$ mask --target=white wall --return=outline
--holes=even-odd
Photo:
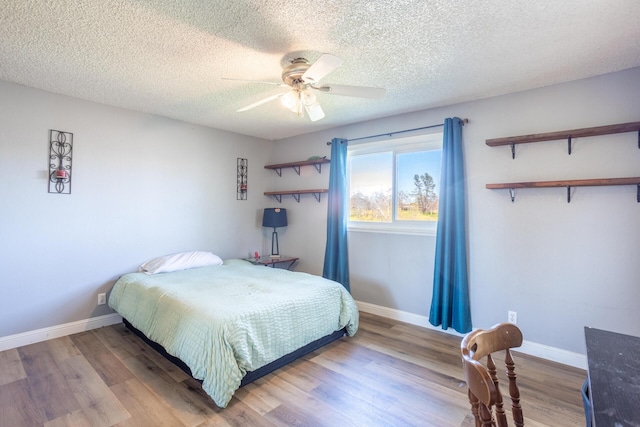
[[[288,208],[289,227],[279,230],[281,253],[301,257],[297,269],[321,275],[326,235],[326,196],[319,203],[309,194],[298,203],[289,196],[280,204],[261,195],[266,189],[327,188],[329,165],[324,165],[321,174],[306,166],[299,177],[292,169],[284,169],[282,178],[262,167],[266,164],[298,160],[331,153],[326,143],[333,137],[352,138],[439,123],[447,116],[469,117],[463,133],[467,173],[470,272],[473,326],[483,328],[506,319],[507,310],[517,310],[518,321],[528,341],[584,354],[583,325],[640,335],[639,287],[640,213],[635,186],[577,188],[569,205],[563,189],[519,190],[512,204],[506,191],[486,190],[486,182],[627,176],[640,176],[640,156],[636,133],[577,139],[572,156],[566,155],[566,143],[558,141],[517,146],[517,158],[511,161],[509,148],[489,148],[485,139],[627,122],[640,120],[640,68],[555,86],[362,123],[272,143],[158,117],[95,104],[0,81],[0,168],[7,180],[0,188],[0,337],[111,313],[105,306],[96,307],[96,294],[108,291],[119,274],[135,270],[138,264],[155,255],[194,249],[212,250],[225,258],[246,256],[250,250],[269,251],[268,232],[259,227],[263,207],[279,206]],[[428,316],[433,268],[433,238],[349,233],[352,294],[360,301],[424,317]],[[47,194],[48,129],[74,132],[73,194],[67,195]],[[249,158],[249,201],[235,200],[236,157]]]
[[[575,188],[571,204],[566,203],[566,189],[518,189],[515,203],[511,203],[507,190],[487,190],[484,184],[499,182],[640,176],[640,152],[636,133],[576,139],[572,155],[568,156],[566,140],[521,145],[516,148],[516,159],[512,161],[509,147],[492,148],[485,145],[485,139],[640,121],[640,67],[621,72],[544,88],[388,118],[306,135],[277,142],[270,161],[281,162],[305,159],[312,155],[330,155],[326,142],[333,137],[353,138],[440,123],[446,117],[457,116],[471,121],[463,130],[468,197],[469,263],[473,327],[485,328],[507,319],[507,310],[515,310],[527,341],[584,355],[583,329],[586,325],[640,336],[640,262],[640,204],[636,202],[636,186]],[[432,287],[434,239],[429,237],[377,235],[351,232],[349,236],[352,293],[358,301],[428,317]],[[326,234],[326,199],[319,204],[312,198],[297,203],[291,199],[282,202],[295,220],[280,241],[286,252],[302,257],[298,269],[321,274]],[[321,176],[311,170],[307,181],[292,173],[272,178],[272,186],[279,189],[327,187],[328,166]]]
[[[120,274],[135,270],[139,264],[151,257],[186,250],[210,250],[224,258],[248,256],[249,250],[263,246],[261,214],[266,202],[264,195],[268,173],[263,167],[274,144],[267,141],[79,100],[0,81],[0,168],[6,181],[0,188],[0,336],[7,336],[111,313],[107,306],[97,306],[97,293],[108,292]],[[73,132],[74,143],[72,195],[47,193],[48,147],[49,129]],[[247,201],[236,201],[236,161],[238,157],[249,158],[249,196]]]

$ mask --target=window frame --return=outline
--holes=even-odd
[[[443,133],[442,131],[406,137],[389,138],[372,142],[363,142],[355,144],[350,144],[347,148],[347,157],[348,193],[350,201],[351,189],[351,160],[355,156],[385,152],[391,152],[393,157],[392,164],[392,222],[357,221],[347,220],[347,231],[421,235],[436,236],[437,221],[414,221],[397,219],[398,196],[397,155],[420,151],[442,150]]]

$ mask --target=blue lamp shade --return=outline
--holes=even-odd
[[[287,226],[287,218],[286,209],[276,208],[266,208],[263,215],[262,226],[275,228],[279,227],[283,227]]]
[[[287,220],[286,209],[276,208],[265,208],[263,216],[262,226],[267,227],[273,227],[272,239],[271,258],[279,258],[280,256],[279,252],[278,237],[276,230],[277,227],[283,227],[287,226]]]

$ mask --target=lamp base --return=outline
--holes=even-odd
[[[278,241],[278,236],[275,226],[272,235],[272,245],[270,258],[273,259],[278,259],[280,258]]]

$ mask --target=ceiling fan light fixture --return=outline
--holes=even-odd
[[[303,117],[304,115],[304,110],[305,106],[302,93],[297,90],[292,90],[284,95],[281,99],[282,105],[298,116]]]
[[[310,106],[315,104],[317,100],[316,95],[309,90],[308,89],[301,92],[301,100],[305,107]]]
[[[300,92],[296,93],[298,97],[291,111],[295,114],[300,117],[304,116],[303,104],[300,98]]]
[[[285,95],[281,97],[281,104],[286,108],[293,112],[296,112],[297,108],[296,107],[299,101],[298,99],[298,95],[297,91],[290,91],[285,94]]]
[[[283,68],[282,77],[283,83],[259,82],[284,87],[290,87],[289,91],[270,96],[239,109],[238,113],[252,109],[275,99],[280,98],[283,106],[298,116],[303,118],[305,110],[310,121],[316,121],[325,117],[324,111],[317,101],[316,91],[328,94],[374,99],[382,98],[386,91],[382,88],[332,84],[319,85],[319,81],[328,74],[332,72],[342,64],[344,60],[329,54],[323,54],[312,65],[304,58],[294,58],[289,65]]]

